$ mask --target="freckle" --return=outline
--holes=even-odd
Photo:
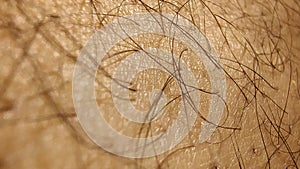
[[[0,166],[1,168],[4,167],[5,162],[4,161],[3,159],[0,159]]]
[[[13,101],[7,100],[9,99],[0,98],[0,113],[3,112],[8,111],[13,109],[14,105]]]

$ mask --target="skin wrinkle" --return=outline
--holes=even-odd
[[[51,2],[33,1],[16,1],[10,0],[3,3],[0,8],[0,56],[1,60],[0,79],[0,168],[121,168],[264,168],[299,168],[300,154],[299,112],[300,108],[299,69],[300,36],[299,32],[300,4],[297,0],[282,1],[262,0],[243,1],[239,0],[234,1],[168,0],[149,0],[103,1],[99,0],[81,1],[55,1]],[[93,33],[117,17],[142,12],[161,12],[179,15],[191,22],[205,34],[220,57],[227,80],[227,92],[226,109],[218,128],[207,142],[201,144],[197,143],[203,119],[207,114],[211,95],[209,78],[201,61],[195,61],[196,55],[183,44],[173,39],[156,35],[142,35],[126,39],[110,50],[98,71],[96,86],[98,105],[106,110],[104,115],[113,127],[124,134],[139,137],[151,136],[164,131],[177,116],[178,104],[181,100],[178,84],[166,74],[153,70],[139,73],[131,83],[130,97],[138,109],[148,109],[151,105],[145,93],[149,93],[154,87],[165,86],[164,91],[171,100],[166,107],[167,112],[155,123],[139,125],[126,121],[116,114],[110,96],[110,76],[121,60],[138,50],[154,47],[166,49],[177,55],[191,67],[197,78],[201,97],[201,105],[195,127],[183,141],[172,150],[156,157],[143,159],[127,159],[106,152],[92,142],[83,131],[77,120],[72,100],[72,72],[80,50]],[[146,78],[155,80],[147,82]]]

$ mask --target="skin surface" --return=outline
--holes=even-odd
[[[266,0],[232,1],[169,0],[165,1],[149,0],[107,1],[103,0],[93,1],[42,1],[38,0],[18,1],[9,0],[1,2],[0,11],[0,64],[0,168],[7,169],[64,168],[68,169],[95,168],[196,168],[299,168],[300,164],[300,65],[300,23],[300,4],[297,0],[277,1]],[[166,130],[177,116],[181,98],[176,99],[166,106],[166,113],[156,122],[150,125],[141,125],[124,120],[115,109],[111,100],[110,85],[110,76],[122,59],[135,51],[153,47],[170,50],[177,55],[182,55],[182,59],[190,66],[198,81],[201,99],[200,112],[194,127],[183,141],[170,151],[152,158],[132,159],[122,157],[106,152],[89,139],[81,127],[77,119],[72,99],[72,73],[80,50],[92,35],[106,24],[121,16],[144,12],[162,12],[184,17],[201,30],[208,39],[218,55],[226,73],[227,89],[226,109],[217,129],[209,140],[203,143],[198,142],[201,125],[207,115],[211,93],[207,92],[210,88],[210,81],[202,62],[183,44],[173,39],[155,35],[140,35],[119,43],[109,51],[98,71],[96,87],[97,103],[104,111],[104,116],[116,130],[126,135],[136,137],[145,137],[150,134],[157,134]],[[134,77],[130,94],[133,104],[137,109],[144,110],[150,109],[149,92],[166,84],[165,94],[171,99],[181,95],[176,80],[166,83],[168,75],[157,70],[143,71]]]

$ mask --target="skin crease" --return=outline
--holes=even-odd
[[[30,1],[3,1],[0,9],[1,20],[0,25],[0,56],[1,60],[0,81],[0,168],[6,169],[25,168],[90,168],[201,168],[300,168],[300,125],[299,121],[300,99],[299,55],[300,33],[299,29],[300,5],[298,1],[254,1],[200,1],[196,0],[184,1],[103,1],[59,1],[47,2],[28,0]],[[208,141],[201,144],[197,142],[203,120],[199,116],[194,128],[184,140],[172,150],[156,157],[143,159],[128,159],[108,153],[92,142],[82,130],[77,119],[72,100],[72,73],[79,52],[92,34],[118,16],[143,12],[161,12],[180,15],[196,25],[207,37],[218,54],[226,72],[227,88],[227,108],[217,129]],[[98,105],[111,114],[105,113],[104,115],[116,129],[125,134],[138,137],[149,134],[149,126],[140,126],[121,119],[114,110],[110,110],[113,104],[105,94],[109,94],[102,85],[97,85]],[[182,43],[157,36],[143,35],[133,39],[146,48],[152,46],[166,49],[170,48],[170,42],[174,43],[174,53],[178,55],[186,48]],[[145,89],[146,93],[151,91],[154,82],[144,80],[160,77],[158,86],[165,83],[167,76],[160,72],[152,70],[138,74],[132,82],[135,89],[140,82]],[[199,78],[199,83],[205,90],[210,88],[206,72],[201,62],[195,62],[195,56],[190,50],[181,56],[187,61]],[[142,110],[149,108],[150,103],[140,90],[130,93],[134,105]],[[176,118],[176,114],[169,113],[150,128],[161,132],[170,125],[171,119]],[[202,105],[199,109],[206,117],[209,104],[209,96],[201,92]],[[111,56],[125,49],[137,49],[129,46],[127,40],[109,51]],[[114,66],[104,66],[114,61],[107,57],[103,65],[109,72],[114,70]],[[176,112],[178,100],[168,107],[170,112]],[[99,69],[97,79],[107,79],[104,72]],[[167,90],[172,98],[179,94],[177,90],[174,94]],[[175,81],[169,87],[177,89]],[[117,60],[125,56],[120,53]]]

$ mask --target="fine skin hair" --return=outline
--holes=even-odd
[[[80,1],[51,1],[53,2],[8,0],[2,2],[0,9],[0,57],[1,61],[0,78],[0,168],[6,169],[23,168],[139,168],[196,168],[279,168],[298,169],[300,165],[300,71],[300,46],[300,2],[293,0],[250,0],[221,1],[191,0],[132,0],[108,1],[100,0]],[[174,38],[150,34],[146,34],[130,37],[115,45],[105,56],[97,71],[95,86],[97,102],[106,120],[120,133],[134,137],[146,137],[164,132],[176,118],[184,94],[181,91],[175,78],[164,72],[152,69],[137,74],[128,89],[131,103],[138,109],[145,111],[157,106],[148,99],[152,90],[161,89],[167,97],[168,101],[164,108],[164,114],[156,122],[139,124],[124,119],[119,115],[112,102],[111,81],[119,81],[111,76],[122,60],[131,54],[149,48],[159,48],[164,49],[177,56],[190,67],[200,85],[194,88],[200,93],[201,105],[194,110],[198,116],[194,127],[182,142],[173,149],[155,157],[131,159],[118,156],[105,151],[91,140],[82,129],[77,118],[72,99],[72,74],[80,51],[93,34],[117,18],[137,13],[166,13],[185,18],[199,29],[208,39],[220,59],[226,77],[227,91],[223,116],[211,138],[203,143],[198,142],[201,126],[206,120],[212,94],[210,80],[203,64],[187,46]],[[179,65],[173,65],[179,70]]]

